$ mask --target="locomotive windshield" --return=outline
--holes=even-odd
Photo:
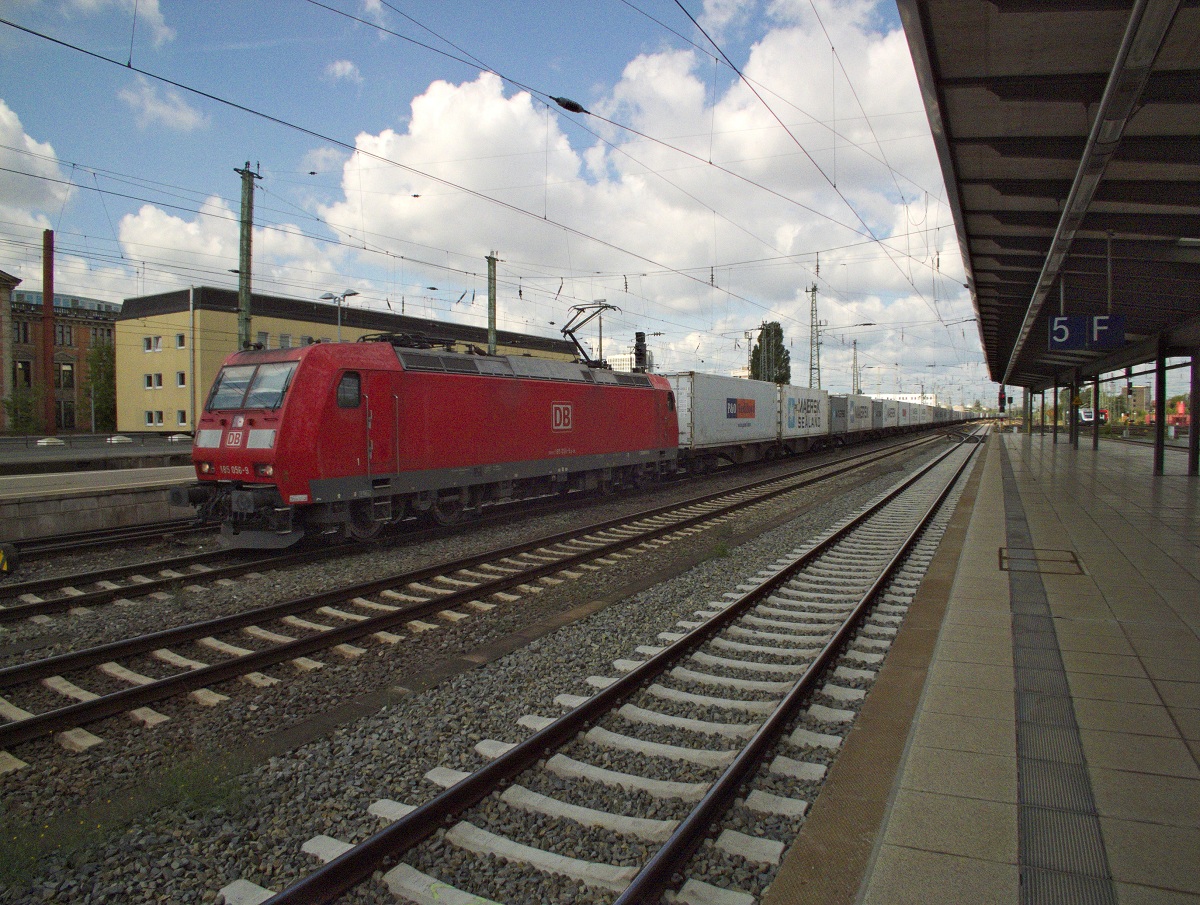
[[[210,395],[206,410],[253,408],[267,408],[272,409],[280,407],[297,363],[291,361],[253,365],[236,365],[223,368],[219,374]]]

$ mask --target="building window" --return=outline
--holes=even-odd
[[[32,386],[32,362],[19,360],[14,362],[13,369],[15,386],[28,388]]]
[[[54,324],[54,344],[60,346],[73,346],[73,330],[71,325],[65,324]]]
[[[269,349],[269,334],[265,331],[258,331],[256,335],[256,342],[264,349]]]
[[[74,363],[56,363],[54,370],[54,384],[57,389],[75,389]]]
[[[144,375],[144,389],[153,389],[153,375],[148,373]]]
[[[56,425],[58,429],[72,430],[76,427],[75,416],[75,402],[68,400],[58,400],[56,404]]]
[[[186,347],[186,337],[184,333],[177,333],[175,337],[175,347],[178,349],[182,349]]]
[[[279,341],[279,349],[287,349],[291,348],[291,334],[280,334]]]
[[[183,371],[177,371],[176,374],[176,387],[186,387],[186,373]]]
[[[158,389],[163,387],[163,377],[162,373],[154,373],[154,388]]]
[[[188,423],[187,414],[187,410],[177,410],[177,424],[180,426],[186,426]]]
[[[156,336],[151,339],[153,339],[153,343],[152,347],[154,352],[158,352],[162,351],[162,336]]]
[[[148,352],[152,351],[153,346],[153,342],[152,337],[148,336],[143,338],[143,351]]]
[[[148,426],[153,426],[154,422],[154,415],[153,411],[148,410],[144,412],[145,420],[145,424]]]
[[[29,344],[29,323],[24,321],[14,321],[13,326],[13,337],[14,343],[23,344]]]

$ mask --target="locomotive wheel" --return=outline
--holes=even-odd
[[[373,539],[380,533],[383,523],[373,519],[371,501],[355,501],[350,504],[346,526],[348,534],[355,540],[364,541]]]
[[[461,496],[456,495],[452,497],[438,497],[429,510],[430,517],[435,524],[442,526],[451,526],[457,524],[462,518],[464,506]]]

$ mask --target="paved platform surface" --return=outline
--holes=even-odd
[[[195,481],[195,469],[190,465],[147,468],[133,468],[117,470],[71,472],[55,474],[0,475],[0,501],[34,500],[53,497],[83,495],[103,495],[124,490],[168,487]]]
[[[1166,476],[1152,477],[1150,449],[1104,442],[1098,452],[1053,444],[1050,436],[992,435],[938,555],[822,794],[766,897],[765,905],[804,903],[1118,903],[1130,905],[1200,903],[1200,481],[1182,475],[1184,458],[1168,455]]]

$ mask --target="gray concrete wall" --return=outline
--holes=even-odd
[[[99,495],[94,491],[19,500],[0,500],[0,541],[18,541],[29,538],[118,527],[173,518],[182,518],[193,514],[192,507],[179,508],[168,505],[168,489],[158,487],[144,489],[108,490]]]

